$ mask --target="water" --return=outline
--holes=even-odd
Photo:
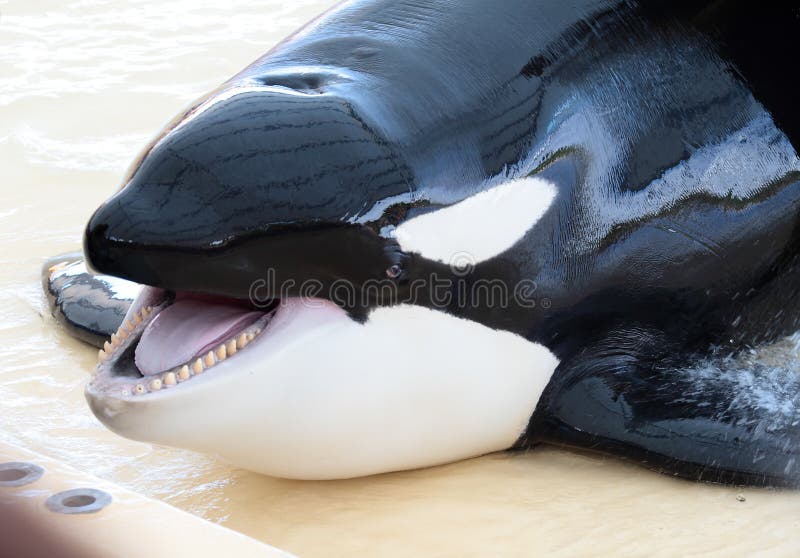
[[[652,554],[666,556],[709,553],[724,556],[760,551],[770,554],[795,554],[800,542],[800,493],[761,490],[740,490],[693,484],[660,476],[620,461],[541,448],[524,455],[499,454],[433,469],[338,482],[305,482],[274,480],[232,468],[210,457],[123,440],[102,428],[87,409],[81,392],[97,353],[62,333],[47,315],[39,286],[39,268],[45,257],[79,248],[82,229],[95,206],[116,189],[127,165],[153,134],[192,100],[219,84],[333,2],[320,0],[252,2],[79,0],[71,2],[13,0],[0,3],[0,440],[19,444],[303,556],[528,556],[532,554]]]

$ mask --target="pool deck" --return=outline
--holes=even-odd
[[[56,541],[60,551],[72,552],[74,556],[90,556],[122,558],[191,556],[195,557],[244,556],[258,558],[287,558],[291,555],[237,532],[200,518],[156,500],[150,499],[72,468],[56,460],[7,444],[0,444],[0,516],[5,527],[0,529],[0,534],[12,525],[16,528],[2,537],[5,543],[23,546],[14,548],[14,555],[37,555],[31,547],[47,547],[49,540]],[[62,498],[62,492],[70,490],[68,497]]]

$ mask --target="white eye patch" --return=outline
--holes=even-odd
[[[552,204],[557,194],[555,184],[538,177],[528,177],[506,182],[478,193],[451,206],[413,218],[397,227],[392,234],[404,251],[417,253],[426,258],[449,264],[466,254],[473,263],[485,261],[506,251],[522,238],[541,218]]]

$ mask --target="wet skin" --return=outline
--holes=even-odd
[[[769,7],[753,12],[725,1],[703,9],[692,2],[624,4],[613,2],[473,2],[365,2],[348,3],[276,48],[179,117],[145,152],[122,189],[95,213],[85,231],[85,254],[95,271],[163,289],[249,299],[254,282],[275,271],[264,297],[297,296],[303,282],[319,281],[323,297],[337,281],[346,280],[358,290],[371,281],[390,281],[394,293],[343,306],[354,320],[365,321],[374,308],[407,301],[411,284],[434,274],[454,281],[454,291],[484,280],[501,281],[509,292],[524,279],[536,283],[535,304],[462,304],[456,295],[443,307],[432,287],[414,290],[412,302],[518,335],[549,348],[561,361],[516,448],[547,441],[623,455],[684,477],[763,484],[797,484],[798,427],[758,428],[774,410],[751,408],[722,386],[704,388],[711,407],[685,394],[696,384],[692,364],[722,348],[730,352],[773,341],[798,330],[798,223],[800,164],[796,152],[800,123],[784,76],[796,54],[797,20],[786,9]],[[403,249],[391,231],[414,217],[448,207],[504,180],[537,176],[557,186],[557,200],[513,247],[479,263],[465,278],[449,265]]]

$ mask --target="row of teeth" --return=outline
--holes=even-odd
[[[218,363],[230,357],[240,350],[244,349],[262,330],[258,328],[251,332],[242,333],[237,337],[230,340],[209,351],[205,356],[197,358],[192,362],[184,364],[171,371],[166,372],[146,383],[139,383],[132,387],[131,395],[141,395],[152,391],[156,391],[176,385],[204,372]]]
[[[203,356],[186,363],[149,380],[145,383],[138,383],[130,388],[123,388],[123,395],[140,395],[170,387],[200,374],[243,349],[262,331],[261,324],[254,324],[249,331],[242,332],[237,336],[221,344]],[[99,351],[98,356],[101,364],[109,360],[116,352],[124,342],[142,323],[153,315],[153,306],[148,306],[132,314],[104,344],[104,348]]]
[[[130,319],[126,319],[116,332],[112,334],[109,341],[105,341],[104,348],[99,350],[98,357],[100,362],[106,362],[137,327],[152,314],[152,306],[148,306],[139,311],[135,311],[133,315]]]

